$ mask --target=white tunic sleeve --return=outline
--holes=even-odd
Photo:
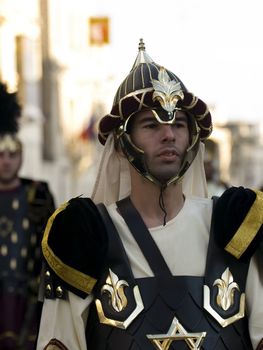
[[[247,305],[249,321],[249,330],[252,343],[254,349],[256,349],[259,343],[263,337],[263,272],[259,265],[259,261],[257,261],[257,256],[254,256],[251,261],[248,273],[246,288]]]
[[[42,350],[47,346],[51,339],[55,339],[59,341],[67,348],[71,350],[87,350],[85,335],[85,330],[88,314],[89,306],[93,299],[92,294],[85,299],[83,299],[70,292],[68,294],[68,300],[54,299],[45,299],[42,312],[40,328],[37,345],[37,350]]]

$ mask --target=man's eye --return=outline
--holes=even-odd
[[[151,129],[157,127],[157,123],[148,123],[143,126],[146,128],[150,128]]]
[[[177,128],[185,128],[186,126],[186,124],[182,122],[175,122],[174,126]]]

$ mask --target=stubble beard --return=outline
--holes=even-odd
[[[145,162],[149,173],[153,176],[159,181],[164,184],[169,180],[174,177],[179,173],[181,164],[182,164],[182,160],[178,158],[178,162],[171,163],[159,162],[151,161],[146,155]]]

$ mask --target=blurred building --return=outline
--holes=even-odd
[[[231,132],[231,161],[229,169],[230,178],[233,185],[240,185],[257,188],[263,183],[263,124],[253,124],[242,122],[237,123],[229,122],[224,126]]]
[[[260,188],[263,184],[263,123],[259,125],[242,122],[225,122],[224,124],[216,125],[214,127],[213,133],[206,143],[206,158],[213,162],[213,166],[216,174],[216,180],[224,183],[230,186],[242,186],[254,188]]]
[[[50,123],[51,116],[45,114],[46,110],[42,107],[48,102],[43,99],[43,94],[45,89],[51,92],[52,85],[48,87],[44,86],[43,71],[42,30],[42,23],[39,2],[34,0],[27,0],[24,2],[17,0],[10,1],[6,0],[0,0],[0,80],[7,84],[10,90],[18,91],[19,99],[23,107],[22,124],[20,130],[20,136],[23,142],[24,146],[23,156],[24,160],[20,175],[46,180],[50,182],[51,188],[57,199],[60,196],[58,184],[64,187],[65,176],[63,176],[59,182],[54,174],[58,175],[61,170],[61,161],[55,162],[57,154],[52,158],[45,155],[45,143],[50,141],[43,132]],[[55,125],[58,118],[53,118],[53,135],[56,131]],[[61,146],[57,146],[58,153],[61,152]],[[51,149],[56,148],[52,141]],[[56,138],[60,143],[58,131]],[[53,98],[57,101],[57,95]]]
[[[24,107],[23,113],[24,117],[22,123],[22,138],[26,139],[25,150],[25,163],[28,163],[29,151],[30,150],[31,173],[38,176],[39,161],[40,157],[42,139],[41,134],[43,120],[43,116],[41,102],[41,62],[40,39],[40,26],[38,8],[37,4],[34,0],[28,1],[28,7],[18,1],[12,1],[0,0],[0,79],[7,84],[10,90],[18,90],[19,94],[19,98]],[[32,164],[36,164],[36,167],[32,168]]]
[[[99,147],[89,133],[85,139],[83,131],[89,126],[91,119],[102,115],[107,104],[107,96],[112,97],[112,93],[108,93],[107,89],[112,83],[112,77],[108,71],[109,67],[103,63],[108,54],[109,30],[109,19],[105,16],[92,16],[92,11],[86,1],[79,1],[79,7],[73,2],[67,2],[60,0],[26,0],[22,2],[18,0],[0,0],[0,79],[7,84],[11,90],[18,90],[23,109],[23,115],[21,129],[21,138],[24,144],[24,161],[21,173],[26,176],[48,180],[58,203],[75,195],[90,193],[90,188],[80,189],[78,183],[83,171],[90,167],[92,172],[93,159],[96,155]],[[93,128],[97,127],[93,119]],[[89,186],[89,182],[85,181],[85,186]]]

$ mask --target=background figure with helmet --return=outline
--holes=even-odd
[[[47,224],[42,243],[43,254],[45,261],[45,274],[42,293],[44,301],[37,349],[79,349],[84,350],[127,349],[194,349],[219,350],[263,349],[263,311],[262,260],[257,249],[263,233],[261,219],[259,213],[262,209],[262,193],[239,187],[233,187],[227,190],[215,201],[207,197],[207,192],[204,168],[204,141],[212,131],[211,115],[206,104],[188,90],[176,75],[153,61],[146,51],[141,39],[137,57],[131,71],[117,90],[111,112],[101,119],[99,126],[99,138],[104,148],[92,198],[73,198],[56,210]],[[252,216],[254,225],[250,224]]]
[[[48,218],[54,210],[54,201],[46,182],[23,178],[18,175],[22,162],[22,144],[17,135],[18,129],[18,120],[21,115],[21,108],[17,100],[16,93],[8,92],[6,84],[0,83],[0,316],[0,350],[34,349],[38,330],[39,320],[41,310],[38,301],[39,278],[42,262],[40,245],[42,238],[42,234]]]

